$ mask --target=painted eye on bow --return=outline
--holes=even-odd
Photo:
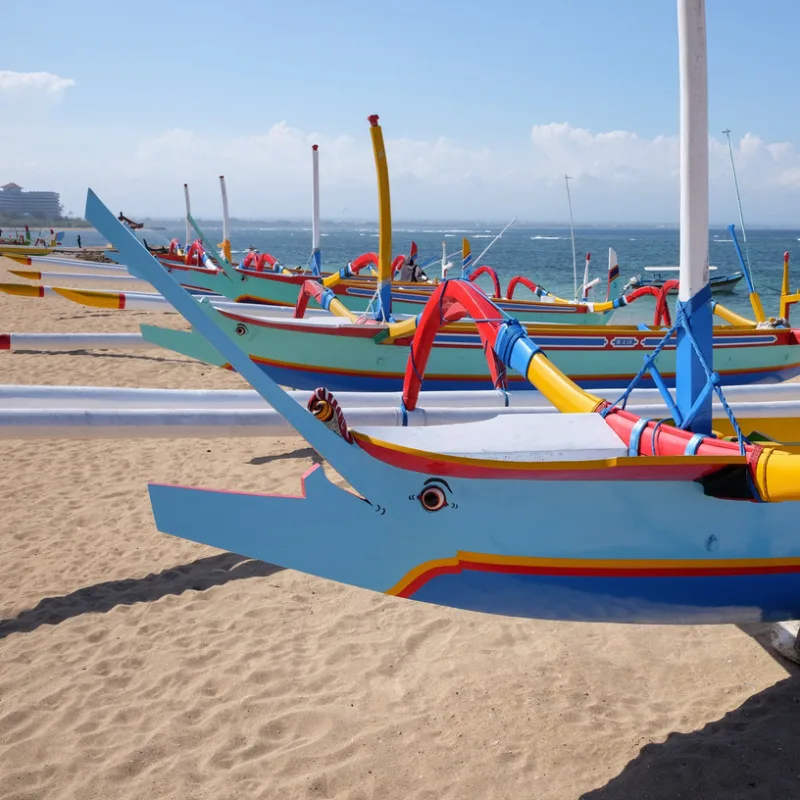
[[[436,512],[450,505],[449,499],[450,487],[445,480],[435,478],[427,480],[419,494],[411,496],[411,499],[415,499],[419,501],[423,509],[429,512]],[[458,507],[454,504],[451,504],[453,508]]]
[[[444,489],[438,486],[429,486],[420,493],[419,498],[421,504],[424,509],[432,512],[440,510],[447,504],[447,498]]]

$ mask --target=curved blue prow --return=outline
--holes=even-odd
[[[148,252],[130,231],[125,228],[90,189],[87,193],[86,217],[117,249],[124,262],[144,276],[168,301],[250,384],[300,435],[348,481],[362,494],[379,487],[379,482],[373,480],[368,465],[369,460],[363,452],[337,435],[293,399],[255,364],[240,346],[219,327],[216,321],[217,311],[207,304],[200,305]]]

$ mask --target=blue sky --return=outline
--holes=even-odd
[[[111,3],[98,0],[38,0],[35,15],[21,2],[3,8],[3,30],[36,28],[37,40],[5,36],[0,57],[0,181],[60,190],[69,209],[79,213],[87,183],[130,213],[181,214],[182,181],[189,181],[198,214],[217,211],[216,175],[228,176],[234,215],[295,218],[308,215],[310,142],[320,141],[324,217],[375,217],[375,198],[366,115],[379,112],[387,140],[396,217],[566,219],[563,175],[572,173],[575,212],[578,221],[674,222],[677,218],[677,134],[678,124],[676,12],[674,0],[563,0],[557,3],[466,0],[456,5],[438,0],[380,4],[362,1],[273,3],[253,0]],[[797,92],[790,38],[800,22],[800,2],[771,0],[766,14],[751,0],[707,0],[709,54],[712,218],[729,223],[736,208],[721,129],[732,128],[745,210],[752,223],[793,224],[800,192]]]

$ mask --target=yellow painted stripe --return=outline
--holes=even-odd
[[[6,294],[18,296],[31,297],[40,297],[40,293],[41,287],[27,284],[5,283],[0,283],[0,291]]]
[[[556,568],[606,570],[685,570],[726,569],[750,569],[762,567],[800,567],[800,559],[793,558],[773,559],[755,559],[685,560],[599,559],[593,560],[579,559],[506,556],[459,551],[456,557],[439,559],[426,562],[409,571],[399,582],[385,593],[394,595],[399,594],[414,581],[430,571],[463,563],[477,563],[481,564],[526,567],[533,567],[541,569]]]
[[[545,558],[488,554],[465,551],[457,551],[456,556],[428,561],[412,569],[385,593],[396,596],[421,576],[433,570],[454,566],[460,563],[477,563],[481,564],[538,568],[542,569],[553,568],[608,570],[693,570],[742,568],[747,569],[769,567],[800,567],[800,558],[722,559],[591,559]]]
[[[91,307],[120,310],[122,299],[121,294],[116,292],[105,292],[97,290],[78,290],[56,287],[52,287],[54,292],[74,302]]]
[[[18,277],[26,279],[38,281],[42,280],[41,273],[40,271],[22,270],[9,270],[10,273]]]

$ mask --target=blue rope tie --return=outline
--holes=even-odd
[[[640,418],[634,425],[631,432],[628,448],[628,456],[634,457],[639,455],[640,442],[642,434],[650,420],[647,418]]]
[[[692,437],[687,444],[683,455],[695,455],[702,441],[709,437],[706,434],[696,433]]]
[[[413,370],[416,377],[419,380],[421,388],[423,381],[423,377],[419,372],[416,363],[414,353],[414,348],[412,343],[410,350],[410,358]]]
[[[408,427],[408,414],[407,409],[404,402],[401,397],[400,405],[400,409],[402,417],[402,427]]]
[[[658,420],[654,426],[651,436],[651,455],[655,456],[656,452],[656,438],[659,430],[662,425],[671,418],[664,418],[659,420]]]
[[[684,328],[694,351],[707,376],[707,382],[706,386],[711,388],[718,398],[722,407],[736,434],[741,455],[745,454],[745,444],[750,444],[749,440],[745,437],[724,395],[720,382],[719,374],[709,367],[692,332],[689,318],[686,314],[683,307],[678,306],[677,320]],[[683,424],[687,425],[692,421],[690,419]]]
[[[693,334],[690,319],[683,304],[679,303],[677,308],[676,319],[663,338],[649,355],[645,357],[643,365],[617,400],[599,412],[605,417],[613,408],[619,406],[624,409],[630,396],[645,375],[653,370],[656,359],[680,328],[684,331],[700,364],[705,372],[707,379],[703,394],[713,391],[719,400],[722,407],[735,432],[741,454],[745,454],[745,445],[751,443],[744,435],[722,390],[719,374],[710,368]],[[692,409],[685,420],[673,419],[682,430],[688,427],[696,414],[696,409]],[[657,386],[669,408],[674,408],[675,404],[668,389]],[[687,447],[687,452],[695,453],[700,441],[693,438]],[[653,438],[658,427],[658,423],[653,433]]]
[[[621,407],[624,409],[630,396],[643,377],[650,369],[653,364],[660,353],[669,342],[678,329],[677,321],[668,331],[662,340],[654,349],[652,353],[645,357],[643,365],[631,381],[620,397],[600,413],[605,416],[612,408],[621,403]]]

